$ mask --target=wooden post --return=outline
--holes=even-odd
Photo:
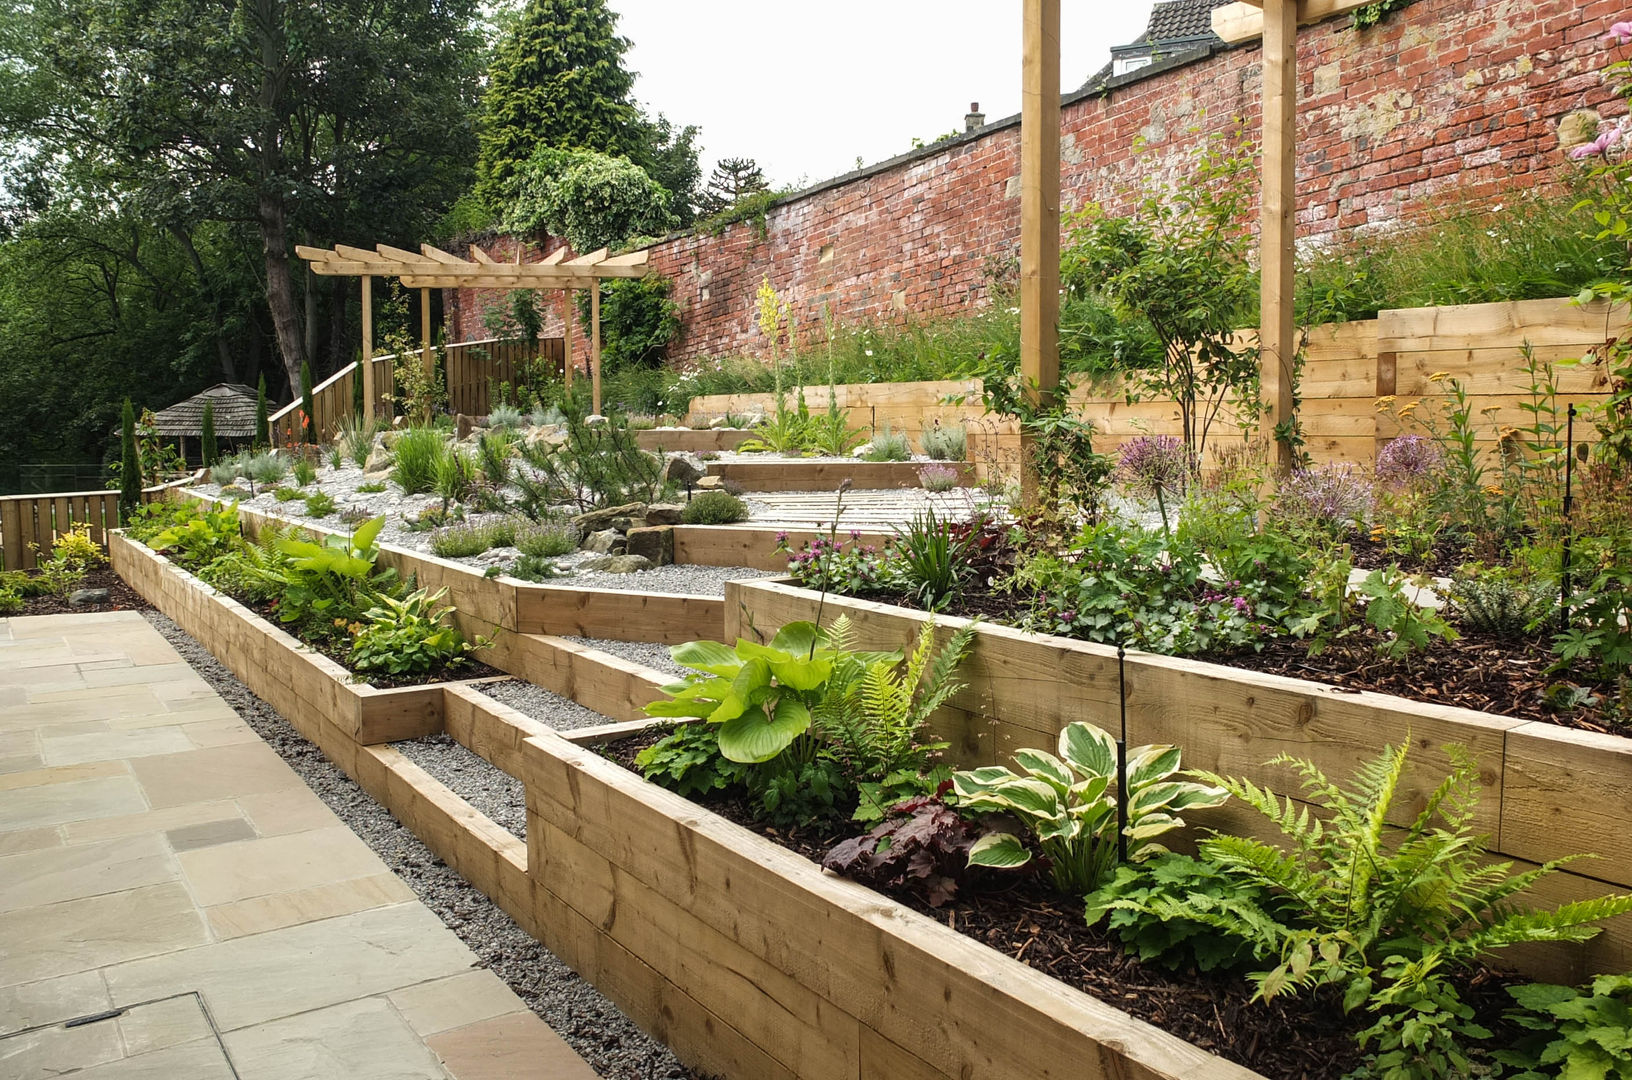
[[[372,420],[375,414],[374,407],[375,386],[372,354],[373,340],[372,309],[372,277],[364,274],[361,278],[361,322],[362,338],[360,371],[358,375],[362,380],[363,420]]]
[[[591,316],[592,326],[590,352],[592,396],[592,409],[595,414],[601,414],[602,402],[601,337],[600,310],[601,306],[599,281],[591,283]]]
[[[1292,465],[1291,444],[1274,439],[1277,426],[1294,421],[1294,366],[1297,349],[1294,302],[1296,179],[1295,156],[1298,0],[1263,0],[1263,78],[1260,245],[1262,277],[1260,342],[1261,392],[1265,407],[1260,423],[1260,434],[1273,477],[1287,473]]]
[[[1023,0],[1023,75],[1021,129],[1021,249],[1020,294],[1021,342],[1020,373],[1034,404],[1052,396],[1059,383],[1058,332],[1060,240],[1060,0]],[[1037,505],[1039,477],[1033,463],[1034,440],[1029,433],[1021,432],[1022,499],[1027,507]]]
[[[565,304],[564,320],[564,385],[567,390],[571,390],[574,368],[573,338],[575,326],[575,291],[570,289],[562,290]]]
[[[423,370],[428,380],[433,370],[431,324],[430,287],[420,289],[421,295],[422,316]]]

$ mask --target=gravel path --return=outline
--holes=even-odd
[[[447,926],[536,1013],[570,1044],[604,1080],[698,1080],[669,1050],[640,1031],[633,1022],[446,865],[269,706],[253,694],[200,645],[162,614],[146,611],[146,617],[220,696],[276,751],[347,826],[360,836]]]
[[[521,680],[504,681],[478,684],[477,688],[487,695],[539,722],[561,731],[605,725],[615,723],[612,719],[537,685]],[[487,766],[485,760],[471,753],[476,761]],[[445,779],[450,787],[458,787]]]
[[[526,810],[524,785],[447,735],[436,735],[417,740],[398,742],[391,745],[434,778],[457,793],[478,811],[520,839],[525,840]]]
[[[662,566],[634,573],[618,574],[582,570],[560,583],[585,588],[722,597],[725,593],[725,583],[729,581],[779,576],[776,572],[740,567],[719,567],[685,564]]]
[[[669,646],[645,642],[632,642],[569,636],[565,639],[670,674],[681,675],[688,670],[675,663],[670,656]]]

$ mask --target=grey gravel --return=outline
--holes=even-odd
[[[668,646],[646,642],[633,642],[570,636],[565,639],[669,674],[680,675],[689,670],[672,661]]]
[[[638,572],[620,574],[580,571],[573,576],[571,584],[578,587],[629,591],[723,597],[725,593],[725,583],[729,581],[777,576],[775,572],[743,567],[718,567],[688,564],[662,566]]]
[[[513,680],[477,684],[477,688],[487,695],[535,720],[561,731],[612,724],[615,720],[530,682]],[[486,765],[486,761],[471,754],[479,761]],[[457,786],[445,780],[443,781],[458,790]]]
[[[447,735],[436,735],[417,740],[392,743],[393,747],[461,797],[478,811],[520,839],[525,840],[526,809],[524,785]]]
[[[520,928],[498,907],[447,866],[268,705],[252,693],[200,645],[161,613],[149,611],[144,615],[242,719],[273,748],[342,821],[354,831],[478,957],[482,965],[495,972],[605,1080],[701,1080],[566,965]]]

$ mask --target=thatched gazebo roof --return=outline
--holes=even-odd
[[[154,418],[156,431],[163,436],[201,436],[203,411],[206,402],[212,403],[214,431],[218,438],[248,439],[256,436],[256,390],[240,384],[220,383],[156,413]]]

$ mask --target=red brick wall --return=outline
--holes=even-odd
[[[1619,0],[1421,0],[1374,29],[1357,33],[1343,17],[1300,34],[1299,225],[1301,238],[1314,241],[1401,220],[1436,200],[1460,195],[1496,200],[1504,190],[1546,184],[1571,167],[1558,147],[1558,121],[1574,110],[1620,111],[1598,75],[1620,50],[1605,50],[1603,32],[1625,9]],[[987,303],[986,260],[1016,255],[1019,229],[1018,125],[1009,124],[811,191],[772,209],[763,241],[744,223],[721,234],[670,238],[652,249],[653,263],[673,284],[685,328],[671,353],[679,361],[763,349],[754,321],[754,294],[763,274],[791,304],[802,336],[819,337],[824,303],[846,323],[955,313]],[[1239,116],[1257,133],[1260,53],[1256,45],[1231,50],[1065,104],[1062,125],[1063,200],[1069,209],[1090,201],[1125,203],[1143,175],[1172,176],[1204,131],[1226,130]],[[449,298],[450,341],[483,336],[480,307],[499,298],[467,294]],[[489,250],[507,260],[515,250],[502,241]]]

